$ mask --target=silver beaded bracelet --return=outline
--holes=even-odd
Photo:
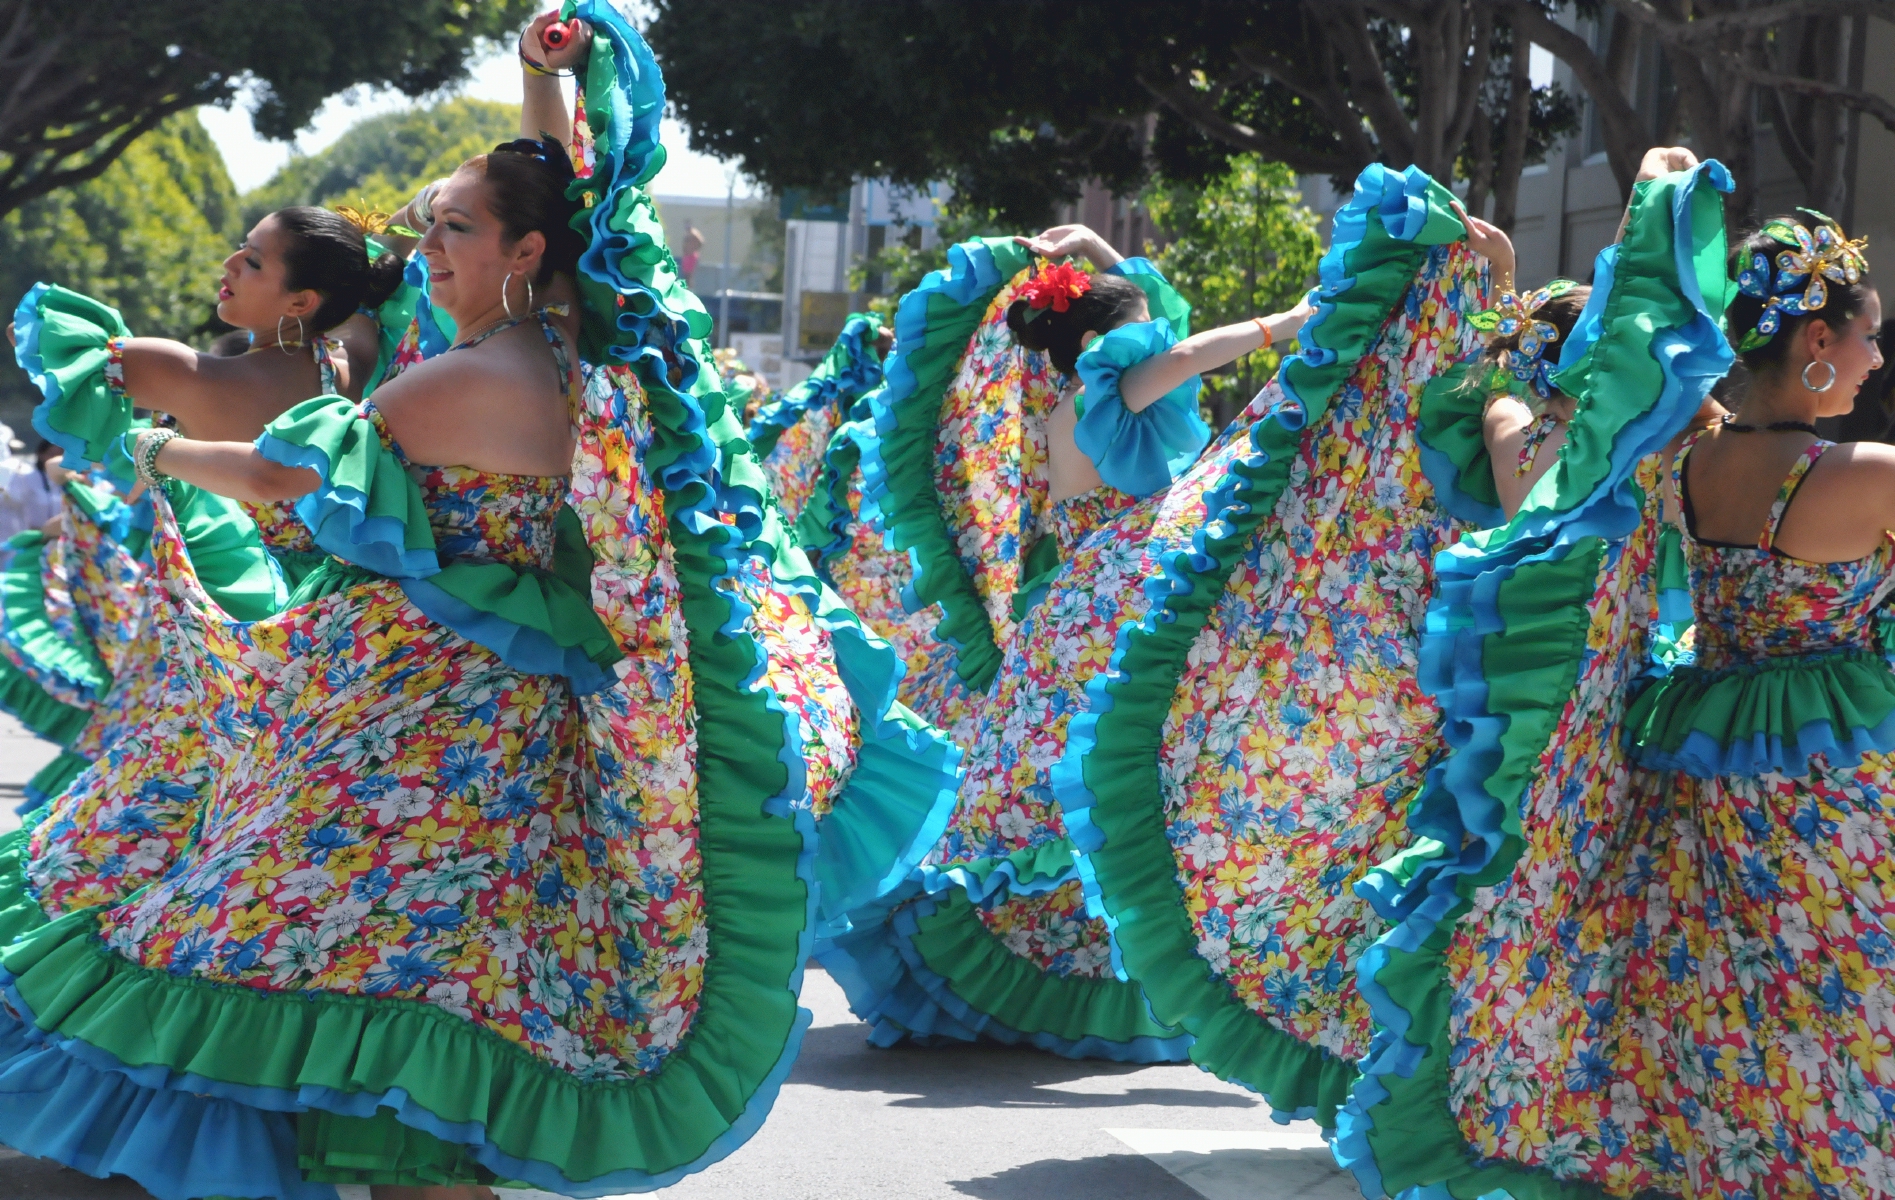
[[[164,481],[170,477],[156,470],[156,459],[165,445],[181,435],[175,430],[166,428],[154,428],[140,432],[134,444],[133,464],[136,477],[148,487],[155,490],[161,488]]]

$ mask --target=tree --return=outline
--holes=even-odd
[[[467,159],[519,136],[520,106],[462,98],[423,107],[371,117],[355,124],[329,147],[314,155],[295,157],[263,185],[242,197],[246,226],[280,207],[309,204],[330,206],[343,203],[394,212],[424,184],[448,174]]]
[[[250,87],[255,126],[266,137],[285,138],[307,122],[326,97],[359,84],[394,87],[416,96],[440,89],[460,76],[470,55],[489,39],[511,36],[532,15],[534,0],[420,0],[396,5],[377,0],[329,0],[322,4],[259,4],[249,0],[155,0],[74,7],[51,0],[10,0],[0,25],[0,215],[38,196],[96,178],[135,141],[170,116],[201,104],[229,105]]]
[[[1443,178],[1487,166],[1483,186],[1500,192],[1513,186],[1499,161],[1526,163],[1572,121],[1573,107],[1550,89],[1532,89],[1509,27],[1486,0],[1211,0],[1154,11],[1100,0],[1025,0],[1005,6],[961,0],[924,0],[899,6],[852,0],[786,7],[767,0],[731,0],[715,5],[659,0],[650,35],[665,64],[671,93],[697,145],[743,160],[751,173],[774,187],[834,188],[857,176],[882,176],[910,186],[946,178],[971,208],[997,210],[1014,226],[1036,225],[1091,177],[1123,193],[1138,189],[1159,155],[1168,175],[1212,179],[1231,152],[1255,153],[1305,172],[1348,178],[1371,161],[1419,165]]]
[[[1738,187],[1726,203],[1734,217],[1756,217],[1755,138],[1760,112],[1770,123],[1813,208],[1839,212],[1843,208],[1845,124],[1851,113],[1869,117],[1895,131],[1895,101],[1863,89],[1859,82],[1869,19],[1895,21],[1895,5],[1886,0],[1595,0],[1583,8],[1598,36],[1592,38],[1552,21],[1537,0],[1497,0],[1498,8],[1526,35],[1567,63],[1592,100],[1611,166],[1622,189],[1629,193],[1640,155],[1650,143],[1687,139],[1703,155],[1718,158],[1731,168]],[[1656,48],[1675,83],[1675,94],[1654,112],[1640,112],[1628,87],[1641,47]]]
[[[239,235],[236,196],[220,154],[193,113],[176,114],[133,143],[98,178],[29,202],[0,217],[0,295],[9,311],[32,284],[44,280],[80,290],[118,308],[135,333],[185,338],[204,330],[212,316],[221,264]],[[24,413],[37,399],[24,375],[8,365],[0,382],[8,422],[22,430]]]
[[[1164,183],[1148,191],[1144,200],[1153,219],[1175,239],[1153,255],[1156,264],[1193,306],[1192,328],[1207,329],[1290,308],[1310,285],[1322,252],[1318,215],[1303,205],[1290,168],[1249,153],[1231,157],[1227,173],[1202,187]],[[1214,414],[1213,428],[1222,428],[1273,374],[1280,359],[1278,347],[1247,355],[1228,370],[1205,377],[1205,406]]]

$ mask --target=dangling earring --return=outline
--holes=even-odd
[[[508,289],[513,274],[509,272],[503,279],[501,291],[504,311],[509,320],[513,316],[508,295]]]
[[[1833,363],[1818,359],[1814,359],[1805,366],[1800,376],[1804,387],[1811,392],[1820,393],[1828,391],[1835,383],[1837,376],[1837,371]],[[1811,368],[1820,364],[1826,368],[1828,372],[1825,382],[1820,386],[1813,384],[1810,377]]]

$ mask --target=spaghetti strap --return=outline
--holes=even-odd
[[[1768,552],[1773,549],[1777,531],[1790,503],[1811,467],[1835,443],[1819,439],[1804,450],[1785,477],[1770,511],[1765,527],[1758,540],[1758,549]]]
[[[313,342],[313,354],[319,369],[322,395],[338,395],[337,373],[332,354],[330,340],[319,335]]]

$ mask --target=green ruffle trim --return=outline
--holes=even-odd
[[[91,764],[91,760],[70,750],[64,750],[33,775],[24,788],[29,805],[36,799],[49,800],[57,797]],[[33,810],[22,805],[20,811],[26,813]]]
[[[0,658],[0,710],[12,716],[38,737],[62,746],[69,744],[84,728],[90,716],[87,710],[64,703],[46,692],[38,683],[9,662]]]
[[[41,561],[46,538],[38,529],[16,534],[8,543],[16,552],[0,578],[0,616],[4,617],[6,639],[35,668],[53,674],[89,702],[96,702],[111,681],[106,669],[91,641],[75,642],[62,637],[47,617]]]
[[[1082,752],[1083,788],[1072,788],[1068,761],[1055,767],[1055,785],[1072,835],[1083,853],[1082,870],[1105,914],[1127,974],[1142,985],[1156,1017],[1196,1035],[1190,1056],[1200,1067],[1262,1093],[1278,1113],[1310,1117],[1331,1128],[1356,1072],[1353,1065],[1271,1026],[1205,968],[1180,887],[1159,796],[1158,743],[1194,641],[1216,608],[1230,574],[1288,486],[1306,431],[1322,424],[1332,399],[1368,352],[1435,246],[1459,239],[1465,230],[1449,208],[1453,196],[1434,182],[1387,172],[1391,189],[1415,192],[1408,213],[1410,239],[1392,236],[1372,202],[1351,230],[1338,229],[1333,261],[1325,262],[1319,312],[1300,335],[1306,349],[1281,368],[1286,400],[1251,427],[1251,455],[1232,461],[1228,478],[1206,497],[1210,517],[1189,550],[1167,555],[1165,596],[1139,624],[1124,630],[1110,670],[1100,675],[1089,710],[1070,730],[1068,756]]]
[[[166,494],[199,583],[227,614],[241,621],[259,621],[281,610],[288,595],[283,571],[274,566],[256,525],[235,501],[175,480],[166,483]]]
[[[1485,442],[1483,425],[1489,393],[1480,385],[1490,369],[1478,356],[1455,366],[1430,380],[1423,390],[1418,405],[1418,439],[1425,451],[1435,452],[1445,464],[1451,483],[1446,489],[1437,484],[1437,498],[1456,517],[1488,528],[1505,522],[1505,515],[1494,479],[1492,460]]]
[[[860,489],[859,469],[861,450],[856,436],[869,430],[858,430],[851,422],[837,427],[825,449],[822,472],[794,527],[794,539],[814,563],[835,554],[848,545],[851,535],[851,524],[856,518],[849,505],[850,488]]]
[[[33,413],[34,428],[43,436],[91,463],[104,462],[114,442],[132,426],[131,403],[107,383],[108,341],[131,335],[118,310],[58,285],[41,285],[28,298],[39,325],[33,332],[31,352],[38,362],[28,368],[45,397]]]
[[[18,939],[47,925],[47,919],[37,900],[28,892],[26,885],[26,863],[30,853],[30,841],[34,829],[30,825],[0,836],[0,946],[10,945]]]
[[[1699,777],[1772,771],[1793,775],[1805,773],[1809,756],[1822,751],[1836,766],[1869,752],[1895,748],[1895,675],[1877,648],[1813,658],[1784,658],[1712,671],[1684,666],[1636,697],[1625,718],[1644,765],[1659,769],[1680,769]]]
[[[1683,426],[1731,357],[1718,326],[1725,298],[1723,206],[1715,191],[1729,188],[1722,166],[1712,161],[1697,171],[1636,185],[1625,237],[1583,316],[1598,312],[1601,333],[1581,359],[1561,372],[1557,385],[1579,401],[1560,460],[1507,526],[1470,535],[1441,563],[1423,651],[1423,676],[1462,732],[1446,765],[1435,772],[1409,815],[1418,842],[1388,869],[1378,868],[1357,887],[1403,919],[1368,952],[1359,980],[1380,1027],[1335,1143],[1337,1157],[1371,1191],[1434,1185],[1459,1198],[1503,1190],[1517,1200],[1563,1200],[1596,1194],[1596,1188],[1504,1162],[1479,1163],[1470,1155],[1450,1099],[1452,991],[1444,958],[1476,892],[1510,877],[1526,845],[1519,807],[1576,686],[1588,648],[1591,607],[1608,542],[1640,519],[1631,469]]]
[[[922,286],[902,299],[895,319],[897,345],[889,360],[884,388],[871,396],[876,422],[875,450],[863,457],[864,489],[882,513],[890,548],[909,553],[916,567],[907,603],[911,612],[939,603],[943,614],[933,633],[957,651],[956,672],[963,683],[977,694],[987,691],[1003,660],[989,617],[968,570],[961,561],[933,479],[941,402],[988,304],[1031,259],[1028,251],[1010,238],[982,238],[952,247],[947,269],[931,273]]]
[[[881,381],[881,362],[874,346],[884,327],[880,313],[850,313],[835,343],[806,378],[760,410],[748,428],[747,439],[760,462],[768,457],[784,432],[793,427],[813,409],[832,403],[845,410],[865,391]]]
[[[929,898],[934,911],[917,917],[910,939],[926,967],[946,981],[951,991],[975,1011],[1007,1028],[1026,1035],[1045,1034],[1072,1043],[1091,1038],[1120,1044],[1142,1038],[1174,1039],[1179,1033],[1152,1020],[1139,985],[1115,979],[1094,980],[1052,975],[1011,952],[980,922],[968,897],[959,891]]]

